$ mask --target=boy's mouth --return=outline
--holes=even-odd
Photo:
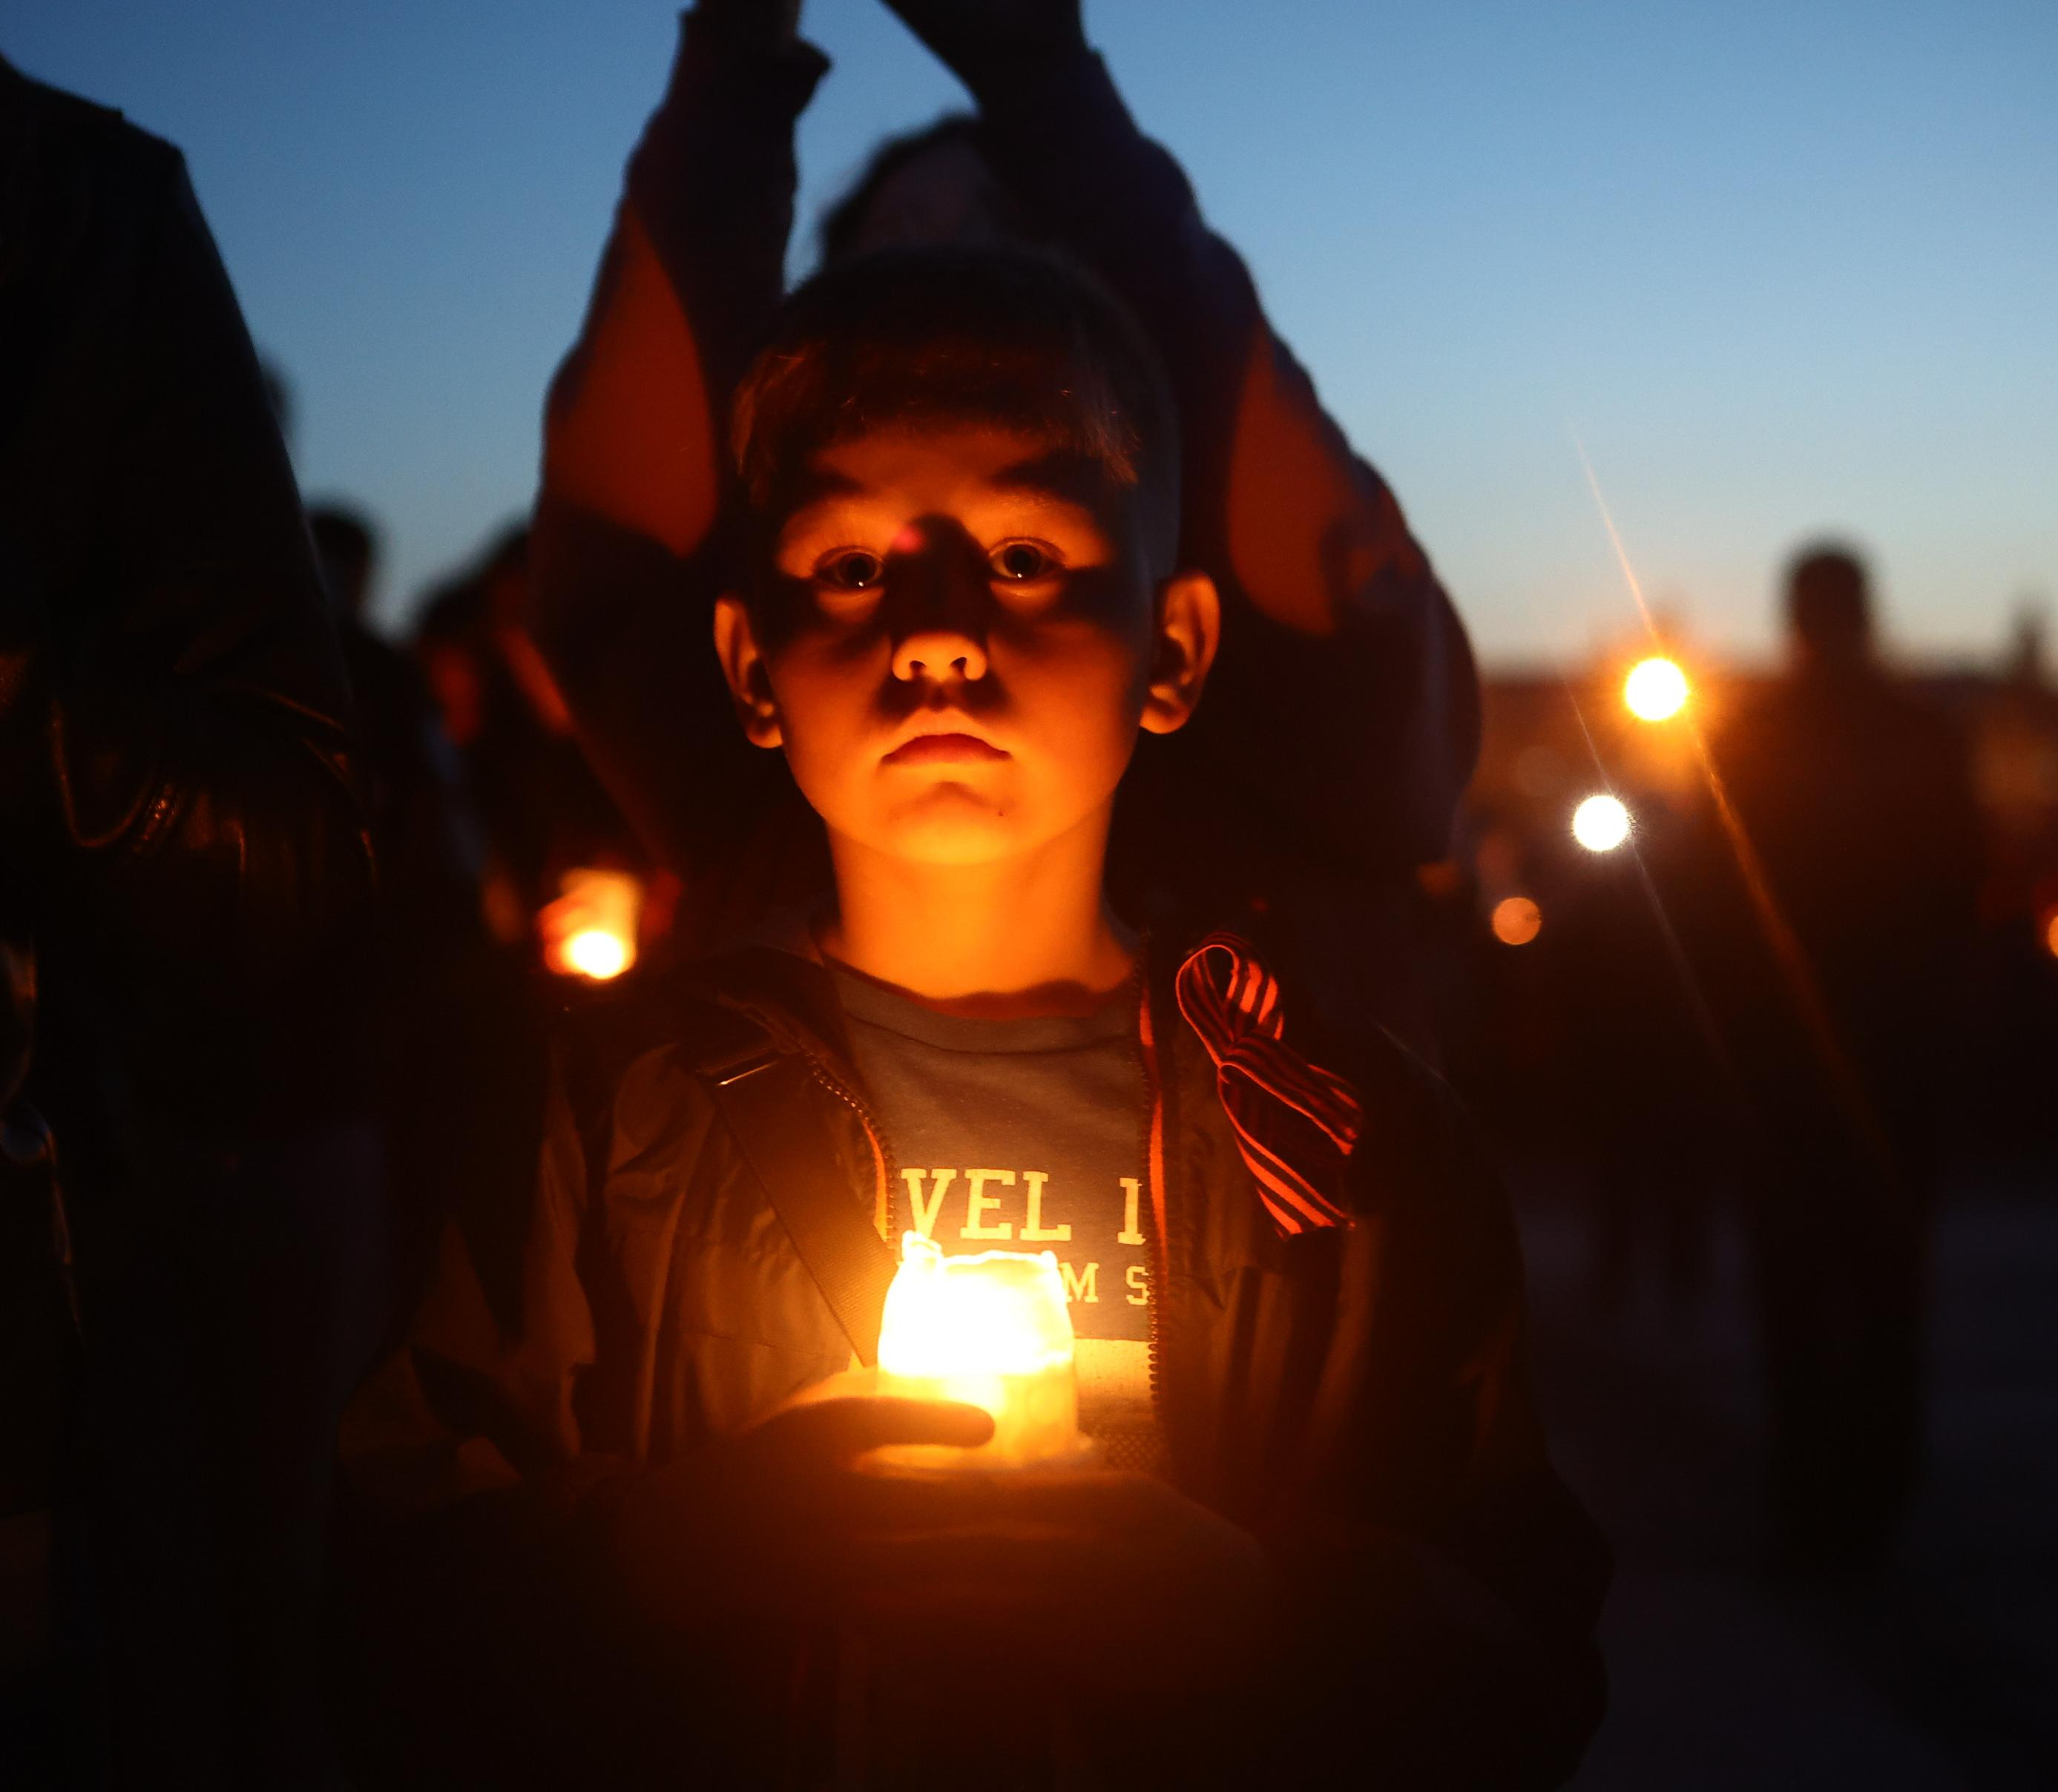
[[[908,739],[884,755],[882,763],[888,765],[907,766],[940,763],[999,760],[1010,755],[976,735],[959,732],[923,733]]]

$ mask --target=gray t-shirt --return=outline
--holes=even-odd
[[[868,1087],[900,1168],[895,1195],[896,1227],[928,1235],[949,1255],[992,1250],[1054,1251],[1061,1264],[1075,1335],[1083,1426],[1113,1466],[1150,1468],[1156,1461],[1157,1434],[1149,1385],[1150,1264],[1146,1173],[1149,1119],[1145,1080],[1135,1035],[1135,997],[1126,992],[1087,1016],[995,1020],[945,1015],[832,965],[856,1065]]]

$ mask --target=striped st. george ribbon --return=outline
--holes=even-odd
[[[1344,1197],[1348,1162],[1360,1136],[1363,1110],[1357,1094],[1343,1078],[1306,1060],[1286,1045],[1278,981],[1258,960],[1249,943],[1233,934],[1220,933],[1203,938],[1182,963],[1174,983],[1178,1006],[1216,1065],[1219,1096],[1265,1206],[1282,1235],[1294,1235],[1313,1228],[1348,1227],[1353,1223]]]

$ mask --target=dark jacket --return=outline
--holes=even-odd
[[[349,760],[348,688],[284,451],[246,330],[177,150],[102,109],[29,81],[0,62],[0,926],[30,939],[94,1001],[102,1040],[136,1032],[125,1076],[138,1100],[224,1099],[222,1053],[234,1053],[237,1071],[275,1087],[252,1022],[288,1013],[281,997],[349,938],[368,904],[371,869]]]
[[[1253,1699],[1241,1744],[1226,1740],[1221,1712],[1129,1719],[1116,1752],[1118,1783],[1323,1783],[1346,1762],[1357,1777],[1413,1786],[1547,1786],[1568,1775],[1600,1713],[1601,1675],[1592,1630],[1606,1575],[1603,1546],[1550,1466],[1526,1379],[1519,1253],[1503,1195],[1450,1098],[1432,1076],[1391,1043],[1357,1069],[1366,1122],[1353,1172],[1353,1227],[1282,1238],[1258,1201],[1215,1093],[1214,1068],[1160,979],[1151,983],[1145,1061],[1163,1141],[1150,1195],[1164,1217],[1153,1339],[1160,1416],[1176,1485],[1265,1541],[1297,1601],[1297,1647]],[[564,1053],[537,1199],[521,1238],[479,1227],[452,1245],[409,1342],[364,1394],[346,1430],[346,1461],[360,1505],[387,1526],[371,1649],[415,1645],[391,1671],[446,1733],[413,1754],[456,1784],[481,1769],[475,1743],[451,1746],[447,1719],[466,1711],[532,1763],[550,1753],[538,1713],[550,1705],[568,1755],[592,1775],[676,1773],[716,1746],[678,1718],[668,1758],[594,1757],[590,1738],[629,1735],[628,1711],[665,1645],[646,1636],[640,1667],[606,1562],[606,1517],[622,1480],[749,1426],[792,1393],[845,1366],[850,1347],[744,1160],[697,1066],[732,1061],[739,1013],[782,1052],[805,1053],[841,1171],[864,1211],[899,1179],[844,1049],[832,989],[818,966],[758,947],[608,1018]],[[754,1713],[765,1733],[731,1764],[739,1781],[773,1778],[786,1711],[777,1697]],[[499,1696],[452,1689],[451,1663],[465,1659],[508,1675]],[[610,1717],[568,1719],[575,1685],[598,1693]],[[471,1627],[452,1626],[452,1600],[473,1601]],[[784,1697],[791,1669],[760,1676]],[[677,1682],[657,1707],[680,1710]],[[725,1700],[732,1723],[749,1697]]]
[[[1178,164],[1136,129],[1099,57],[1083,54],[1019,68],[982,105],[980,146],[1031,230],[1095,272],[1137,315],[1166,365],[1182,417],[1183,563],[1210,573],[1224,596],[1224,632],[1206,704],[1187,730],[1142,743],[1111,842],[1110,886],[1132,915],[1178,906],[1210,919],[1259,898],[1306,913],[1317,894],[1351,912],[1312,957],[1333,982],[1369,955],[1362,891],[1337,899],[1335,886],[1393,879],[1446,852],[1454,807],[1477,756],[1477,680],[1464,629],[1386,483],[1351,447],[1266,319],[1243,262],[1205,223]],[[534,541],[534,624],[595,764],[622,810],[716,917],[750,914],[810,850],[814,826],[780,760],[741,741],[709,640],[710,601],[733,583],[721,537],[728,396],[765,337],[783,292],[795,181],[793,127],[828,63],[806,44],[765,45],[710,8],[687,15],[669,89],[635,151],[582,330],[552,387]],[[1404,980],[1404,967],[1385,965],[1373,981]]]
[[[34,956],[36,1009],[24,1099],[50,1126],[68,1201],[84,1341],[58,1505],[62,1559],[90,1559],[92,1608],[105,1651],[90,1696],[79,1699],[120,1784],[291,1785],[308,1754],[282,1664],[301,1608],[332,1407],[301,1383],[326,1346],[328,1242],[301,1236],[303,1188],[343,1156],[331,1136],[268,1182],[267,1144],[352,1115],[363,1080],[339,1021],[371,892],[371,868],[348,762],[347,687],[288,462],[248,333],[176,149],[103,109],[27,80],[0,62],[0,938]],[[12,1204],[0,1270],[48,1273],[52,1227],[22,1223],[19,1187],[0,1165],[0,1199]],[[45,1687],[26,1714],[0,1710],[0,1781],[18,1766],[10,1751],[74,1705]],[[80,1575],[58,1588],[58,1622],[76,1647]],[[365,1216],[336,1200],[338,1230],[362,1236]],[[20,1413],[8,1398],[0,1434],[18,1444]],[[7,1247],[40,1235],[42,1263]],[[0,1287],[11,1321],[30,1298]],[[26,1134],[18,1105],[3,1136]]]

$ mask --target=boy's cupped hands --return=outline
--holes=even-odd
[[[908,1469],[865,1460],[872,1451],[898,1445],[977,1445],[991,1433],[991,1419],[978,1407],[893,1398],[831,1399],[786,1409],[749,1432],[643,1477],[626,1498],[616,1536],[626,1584],[654,1618],[690,1627],[729,1612],[846,1622],[888,1644],[933,1651],[963,1646],[1019,1658],[1094,1687],[1194,1689],[1234,1682],[1268,1647],[1277,1597],[1270,1564],[1257,1540],[1159,1480],[1095,1468]]]
[[[1235,1685],[1267,1651],[1277,1620],[1278,1592],[1269,1559],[1255,1538],[1162,1481],[1139,1473],[1068,1466],[937,1472],[900,1478],[890,1523],[872,1536],[853,1618],[889,1642],[932,1649],[962,1639],[1002,1655],[1012,1654],[1101,1691],[1197,1691]]]

